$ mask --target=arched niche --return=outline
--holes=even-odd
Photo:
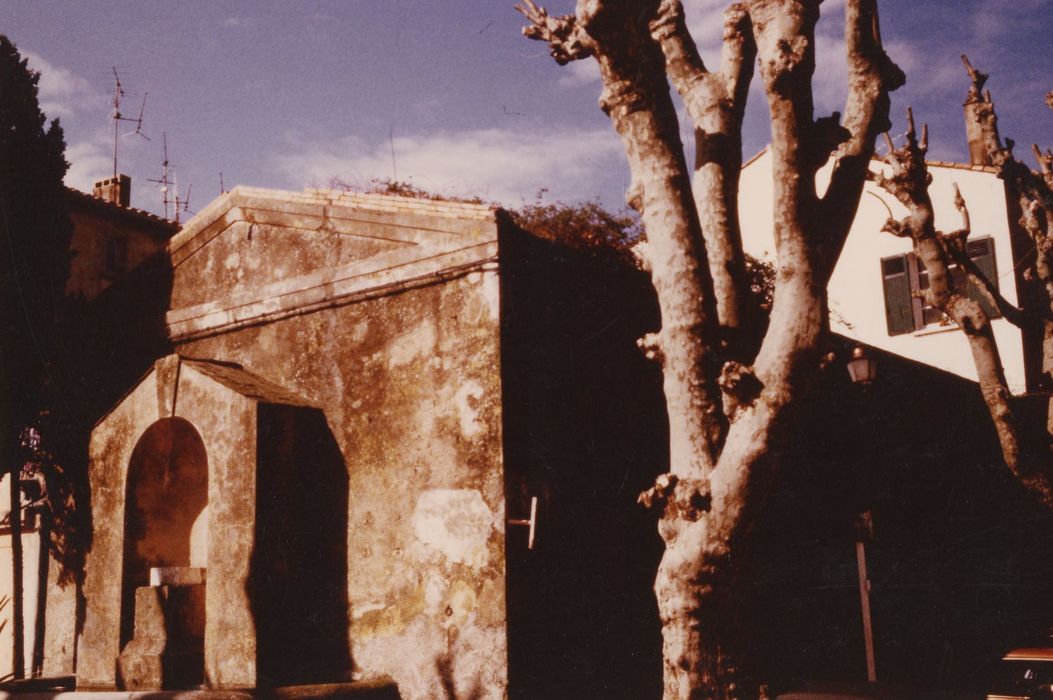
[[[120,644],[122,648],[131,640],[134,626],[135,589],[149,584],[150,567],[206,567],[208,542],[208,459],[202,438],[191,423],[180,417],[157,420],[142,434],[133,451],[128,466],[125,497],[124,544],[121,601],[121,627]]]

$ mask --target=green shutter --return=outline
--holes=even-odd
[[[887,326],[889,335],[897,335],[914,331],[914,323],[910,282],[907,272],[907,259],[905,255],[881,259],[881,268],[883,284]]]
[[[970,257],[987,279],[991,281],[995,288],[998,288],[997,268],[995,262],[993,239],[989,237],[967,242],[967,251]],[[987,295],[969,276],[965,285],[965,294],[978,302],[991,319],[1000,316],[995,306],[989,301]]]

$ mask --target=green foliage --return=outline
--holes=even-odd
[[[349,192],[359,192],[367,194],[379,194],[435,201],[444,201],[483,205],[492,204],[478,197],[462,197],[454,195],[443,194],[427,190],[410,182],[391,179],[371,179],[366,188],[358,187],[340,178],[332,178],[329,185],[333,189]]]
[[[40,415],[63,415],[45,408],[61,404],[65,354],[65,339],[60,329],[72,313],[64,294],[70,256],[69,247],[71,233],[65,189],[62,181],[67,169],[63,132],[57,120],[48,123],[38,104],[38,73],[29,70],[26,60],[5,36],[0,35],[0,398],[0,463],[6,471],[20,464],[19,435],[22,428],[39,422]]]
[[[617,213],[609,212],[596,200],[571,204],[561,202],[549,203],[543,202],[544,189],[538,193],[534,202],[511,212],[518,225],[542,238],[561,243],[573,249],[594,253],[609,254],[631,260],[630,248],[644,238],[643,226],[635,212],[627,209]]]

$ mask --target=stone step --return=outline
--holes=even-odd
[[[59,684],[53,684],[54,689],[43,690],[48,687],[47,679],[37,679],[43,682],[24,690],[12,688],[7,684],[0,686],[0,700],[341,700],[345,698],[353,700],[401,700],[396,684],[388,676],[371,679],[342,683],[290,686],[264,689],[226,690],[210,689],[130,692],[124,691],[63,691]]]

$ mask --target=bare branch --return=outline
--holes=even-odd
[[[988,75],[977,70],[971,65],[967,55],[962,54],[961,59],[969,75],[971,82],[969,90],[969,95],[970,99],[979,99],[983,93],[983,89],[989,77]],[[989,102],[989,94],[987,97]]]
[[[1050,181],[1049,175],[1053,174],[1053,150],[1042,151],[1037,144],[1032,144],[1032,151],[1044,177],[1048,185]]]
[[[963,53],[962,60],[970,79],[970,84],[966,100],[964,104],[971,162],[976,163],[999,165],[1004,158],[1003,148],[998,131],[997,118],[990,92],[983,89],[989,76],[974,68]]]
[[[690,112],[692,108],[690,96],[695,88],[708,77],[708,72],[686,25],[682,3],[678,0],[660,0],[655,19],[649,25],[651,35],[661,48],[665,58],[666,72],[677,92],[684,98]]]
[[[579,15],[554,20],[530,2],[521,10],[534,24],[526,33],[532,38],[552,42],[555,36],[558,48],[571,36],[573,47],[583,47],[598,61],[603,87],[600,103],[622,139],[632,176],[631,195],[647,230],[647,251],[662,318],[660,336],[664,387],[669,418],[671,471],[681,478],[702,478],[713,468],[722,446],[727,424],[716,379],[718,364],[712,355],[717,351],[718,321],[707,256],[698,233],[699,227],[676,117],[665,75],[665,58],[648,29],[656,18],[623,3],[596,0],[579,4]],[[558,62],[566,51],[561,48],[553,52]]]
[[[522,0],[521,4],[515,6],[516,11],[523,15],[531,24],[523,29],[523,34],[528,38],[543,41],[549,44],[551,54],[558,64],[564,65],[572,61],[582,59],[592,55],[591,41],[586,33],[579,28],[575,15],[567,15],[557,18],[550,16],[544,8],[538,6],[531,0]]]
[[[725,13],[721,67],[721,77],[724,83],[726,94],[732,98],[734,108],[740,119],[745,107],[749,85],[752,79],[757,50],[753,38],[750,16],[744,3],[733,3]]]
[[[953,183],[954,192],[955,194],[954,203],[962,218],[962,230],[967,237],[971,231],[971,220],[968,208],[964,198],[961,193],[957,183]]]
[[[847,233],[856,214],[873,151],[874,141],[877,135],[889,129],[889,93],[904,85],[905,75],[887,55],[882,45],[876,0],[847,0],[845,12],[845,33],[849,70],[849,92],[846,103],[843,125],[850,135],[837,152],[829,186],[822,200],[822,218],[826,223],[823,233],[824,243],[821,261],[821,273],[828,277],[841,253]]]
[[[1005,305],[1004,315],[1019,318],[1022,312],[1006,302],[968,256],[965,244],[969,221],[966,205],[956,187],[955,203],[962,215],[965,229],[943,237],[935,231],[932,204],[927,191],[929,177],[922,147],[925,135],[920,142],[915,131],[912,114],[908,108],[907,143],[888,154],[891,173],[878,181],[908,208],[908,217],[901,222],[902,229],[911,231],[915,255],[924,265],[930,279],[925,299],[956,322],[968,340],[982,393],[998,435],[1006,464],[1022,483],[1048,506],[1053,507],[1053,474],[1045,460],[1036,459],[1037,451],[1024,448],[1018,422],[1009,400],[1011,396],[989,318],[978,302],[961,293],[949,271],[952,258],[977,281],[997,305],[1000,299]]]
[[[976,264],[968,254],[966,243],[971,230],[971,219],[967,205],[957,184],[953,182],[954,192],[954,203],[962,219],[962,228],[951,233],[939,235],[949,256],[969,277],[982,291],[989,301],[1007,321],[1022,329],[1036,321],[1033,317],[1004,298],[997,286]]]
[[[717,313],[728,356],[741,356],[746,316],[747,277],[739,227],[737,205],[738,184],[741,165],[741,122],[756,52],[748,11],[742,4],[732,5],[725,15],[725,37],[722,72],[716,75],[707,71],[687,28],[680,0],[661,0],[656,15],[649,28],[652,37],[662,50],[667,74],[683,100],[695,127],[696,149],[695,175],[693,188],[702,237],[705,242],[716,297]]]

